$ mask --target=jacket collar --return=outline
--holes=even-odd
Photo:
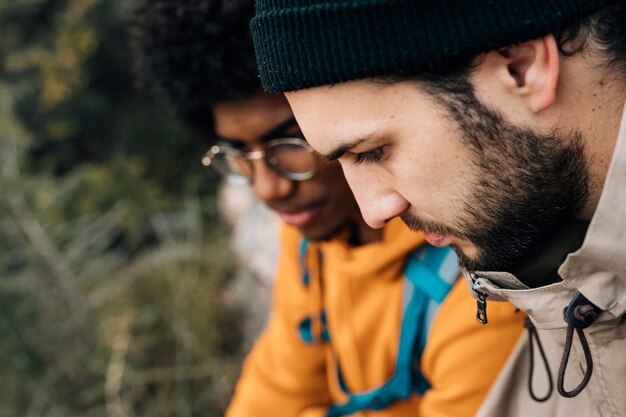
[[[625,105],[620,131],[601,197],[582,246],[579,250],[569,255],[559,270],[559,274],[566,280],[570,281],[591,301],[599,307],[618,318],[626,312],[626,107]]]

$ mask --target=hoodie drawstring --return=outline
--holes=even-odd
[[[590,381],[593,371],[593,362],[590,347],[583,330],[593,324],[602,312],[600,308],[596,306],[580,293],[577,293],[569,305],[564,310],[564,320],[568,324],[565,344],[557,378],[557,389],[560,395],[566,398],[573,398],[580,394]],[[536,329],[530,319],[526,317],[525,326],[529,331],[530,357],[530,367],[528,385],[530,395],[536,402],[544,402],[551,396],[553,389],[553,382],[548,362]],[[564,386],[565,376],[573,343],[574,329],[577,334],[585,357],[586,369],[583,378],[576,388],[570,391],[566,390]],[[534,392],[532,384],[534,369],[534,340],[536,340],[548,377],[549,388],[547,394],[543,397],[538,397]]]
[[[537,331],[531,320],[527,317],[525,320],[525,326],[528,331],[530,348],[529,346],[530,364],[528,383],[528,387],[531,398],[537,402],[545,402],[552,394],[554,386],[553,385],[553,380],[548,361]],[[549,387],[546,395],[542,397],[538,397],[535,393],[533,389],[534,359],[534,344],[533,339],[535,339],[547,374]]]
[[[593,363],[589,346],[583,331],[581,328],[575,328],[573,324],[568,323],[567,335],[564,350],[559,369],[557,383],[557,388],[560,395],[566,398],[572,398],[578,395],[586,387],[591,377],[593,369]],[[576,388],[570,391],[566,391],[564,387],[564,380],[573,341],[573,335],[574,329],[576,330],[585,356],[586,364],[586,370],[582,380]]]
[[[571,398],[575,397],[582,392],[591,379],[593,368],[593,362],[590,347],[584,334],[583,330],[593,324],[602,312],[600,308],[596,306],[580,293],[577,294],[568,307],[564,308],[564,318],[568,326],[566,340],[557,378],[557,388],[560,395],[566,398]],[[575,329],[585,356],[586,366],[585,373],[582,380],[577,387],[568,392],[564,387],[564,383],[565,375],[573,342],[573,335]]]

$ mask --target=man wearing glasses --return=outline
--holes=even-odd
[[[259,199],[278,213],[285,224],[281,232],[281,251],[269,324],[247,358],[227,415],[233,417],[378,415],[385,416],[473,416],[523,330],[522,318],[509,303],[496,306],[490,312],[490,327],[482,327],[471,317],[475,304],[459,278],[456,255],[449,249],[427,245],[422,234],[412,232],[399,220],[390,221],[383,229],[373,230],[364,221],[338,163],[324,161],[306,142],[285,98],[260,92],[248,26],[253,4],[248,1],[216,0],[187,3],[172,1],[147,1],[135,11],[132,34],[142,74],[173,104],[181,117],[203,137],[215,137],[201,162],[232,184],[250,186]]]

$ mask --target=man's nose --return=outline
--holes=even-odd
[[[259,160],[253,161],[254,167],[252,182],[253,189],[257,197],[264,202],[268,203],[272,201],[288,198],[293,192],[296,186],[294,181],[281,176],[274,170],[268,166],[266,162],[263,159]]]
[[[411,205],[400,194],[396,192],[392,186],[392,182],[384,175],[379,175],[373,170],[361,169],[364,167],[351,167],[343,165],[344,173],[349,184],[354,194],[365,222],[372,228],[381,228],[390,220],[395,217],[400,215],[408,209]]]

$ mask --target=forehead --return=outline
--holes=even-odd
[[[391,126],[402,122],[402,116],[410,112],[412,118],[419,117],[419,108],[427,109],[420,101],[425,96],[413,82],[402,82],[392,83],[374,80],[359,80],[331,86],[323,86],[286,93],[287,98],[306,138],[320,153],[326,154],[338,144],[369,137]]]
[[[288,103],[283,95],[272,95],[264,93],[259,93],[247,101],[223,103],[215,107],[214,113],[216,133],[223,138],[234,139],[248,143],[254,143],[258,142],[260,137],[271,129],[293,116]]]

